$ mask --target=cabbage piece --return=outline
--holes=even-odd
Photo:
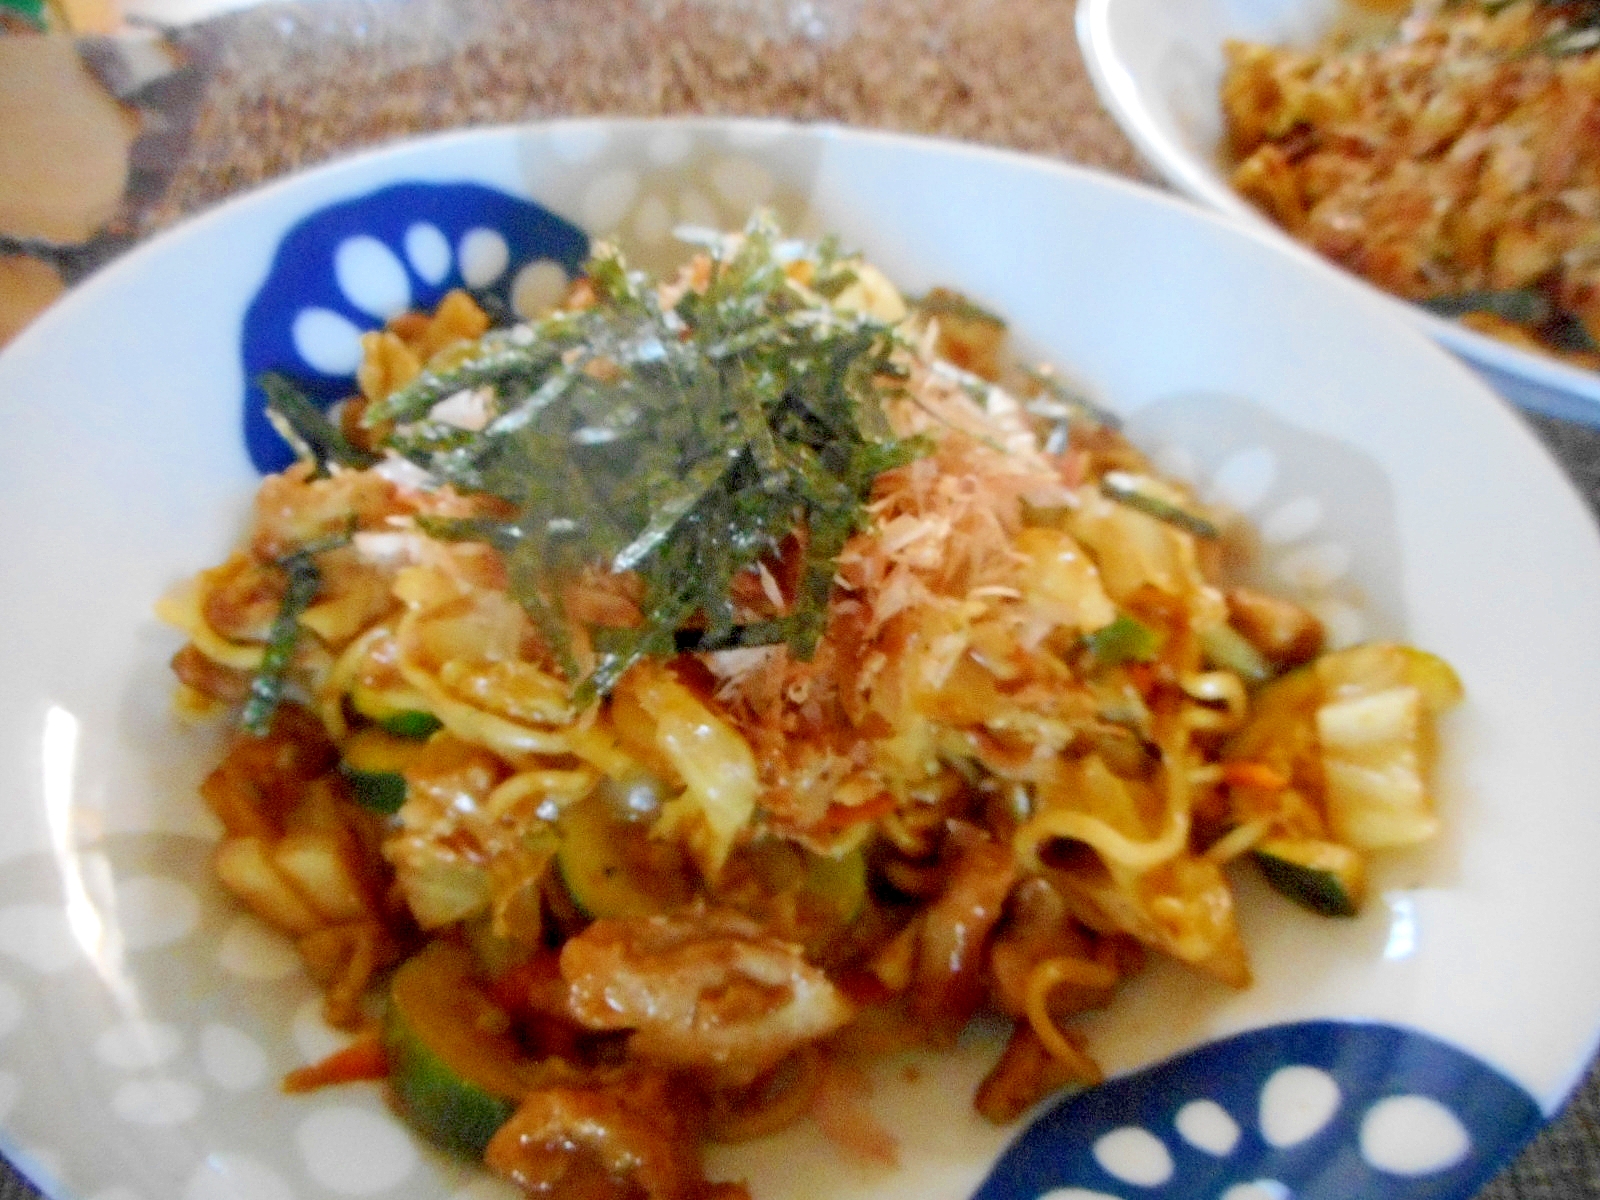
[[[1434,756],[1434,718],[1461,698],[1461,685],[1453,670],[1438,657],[1413,648],[1387,643],[1375,643],[1328,655],[1314,667],[1325,697],[1314,715],[1325,783],[1325,801],[1329,825],[1337,841],[1362,850],[1413,845],[1430,839],[1440,831],[1427,780]]]
[[[637,664],[620,685],[654,724],[653,743],[658,752],[684,786],[682,793],[663,805],[657,828],[663,835],[682,837],[705,875],[714,878],[755,810],[760,783],[756,760],[747,743],[729,723],[710,709],[668,669],[650,661]]]
[[[1321,706],[1316,713],[1317,732],[1322,751],[1328,821],[1337,840],[1361,850],[1410,845],[1432,839],[1440,828],[1424,778],[1421,693],[1416,687],[1404,686]]]

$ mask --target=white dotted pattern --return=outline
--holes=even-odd
[[[1338,1085],[1326,1071],[1308,1066],[1290,1066],[1279,1069],[1268,1079],[1261,1093],[1259,1118],[1262,1135],[1270,1145],[1282,1149],[1301,1144],[1321,1131],[1338,1111],[1342,1097]]]
[[[151,1020],[135,1019],[123,1022],[108,1029],[95,1040],[94,1053],[101,1062],[116,1069],[134,1071],[153,1068],[170,1060],[182,1050],[183,1035],[175,1026]]]
[[[498,231],[480,227],[471,230],[464,234],[458,247],[459,264],[463,279],[469,288],[485,288],[504,275],[509,266],[510,253],[508,244]]]
[[[259,1086],[267,1080],[268,1062],[265,1051],[251,1036],[229,1025],[213,1023],[202,1029],[199,1041],[199,1051],[202,1068],[213,1084],[230,1091],[245,1091]]]
[[[291,334],[297,353],[304,362],[321,373],[333,376],[352,374],[359,364],[361,356],[360,330],[344,316],[326,308],[312,307],[300,312],[293,322]]]
[[[199,900],[192,889],[181,881],[159,876],[139,876],[122,881],[116,888],[116,920],[126,949],[133,951],[159,949],[181,940],[193,932],[199,922],[201,908]]]
[[[1359,1137],[1363,1157],[1375,1168],[1390,1174],[1409,1177],[1433,1174],[1453,1167],[1467,1156],[1471,1148],[1470,1137],[1458,1118],[1433,1098],[1415,1095],[1403,1095],[1383,1099],[1368,1110],[1362,1121]]]
[[[1241,1136],[1241,1130],[1231,1115],[1216,1102],[1208,1100],[1197,1100],[1184,1105],[1176,1114],[1175,1125],[1180,1136],[1192,1146],[1218,1157],[1226,1156],[1234,1150]]]
[[[448,239],[436,226],[425,222],[419,222],[408,229],[404,238],[404,243],[407,259],[417,275],[427,283],[437,286],[448,276],[452,260]]]
[[[183,1195],[183,1200],[295,1200],[294,1192],[276,1171],[252,1157],[242,1155],[214,1154],[207,1157],[191,1177]]]
[[[1170,1152],[1162,1141],[1143,1128],[1127,1126],[1109,1132],[1095,1141],[1092,1152],[1099,1165],[1109,1174],[1123,1182],[1144,1187],[1155,1187],[1166,1183],[1173,1175],[1174,1165]]]
[[[404,265],[382,241],[369,235],[360,235],[344,240],[336,250],[334,260],[335,277],[343,294],[352,304],[374,317],[385,320],[407,309],[411,301],[411,289]]]
[[[218,965],[224,972],[240,979],[263,982],[287,979],[301,970],[300,960],[289,940],[252,916],[242,915],[230,925],[221,938],[217,954]]]
[[[267,1052],[255,1038],[233,1025],[211,1022],[194,1035],[195,1064],[182,1061],[189,1042],[181,1029],[148,1016],[107,1027],[91,1045],[99,1064],[131,1077],[109,1082],[110,1111],[132,1126],[181,1126],[205,1110],[205,1084],[234,1093],[269,1086],[275,1075]],[[473,229],[453,248],[437,226],[420,221],[405,231],[401,256],[375,237],[353,236],[337,249],[333,272],[346,301],[363,313],[384,320],[414,303],[408,273],[436,287],[450,275],[453,254],[468,287],[484,287],[502,278],[511,266],[505,237],[490,228]],[[646,192],[639,172],[620,167],[597,173],[580,199],[580,220],[596,233],[624,227],[642,244],[663,243],[676,223],[722,228],[733,211],[770,201],[779,184],[770,171],[751,160],[728,154],[697,176],[708,191],[685,185],[665,194]],[[1351,549],[1323,535],[1327,515],[1319,499],[1306,495],[1273,501],[1281,466],[1269,448],[1254,445],[1231,453],[1211,474],[1202,494],[1242,512],[1266,509],[1257,526],[1279,575],[1301,589],[1327,588],[1353,569]],[[379,1195],[401,1185],[421,1163],[415,1143],[398,1123],[382,1112],[318,1098],[294,1132],[300,1164],[318,1185],[339,1196]],[[1449,1169],[1471,1151],[1470,1136],[1455,1115],[1430,1097],[1399,1095],[1373,1105],[1360,1124],[1360,1150],[1371,1167],[1397,1176],[1419,1176]],[[201,918],[202,903],[189,887],[160,875],[119,880],[106,919],[128,951],[156,949],[190,936]],[[1261,1092],[1258,1116],[1262,1137],[1279,1148],[1302,1144],[1327,1126],[1343,1100],[1327,1073],[1293,1065],[1277,1072]],[[24,903],[0,908],[0,955],[45,977],[86,961],[66,914],[56,906]],[[297,1200],[275,1163],[212,1145],[183,1188],[181,1200]],[[292,944],[251,917],[239,917],[219,937],[214,963],[226,976],[264,986],[287,980],[303,971]],[[1126,1125],[1097,1140],[1092,1152],[1104,1170],[1132,1188],[1160,1187],[1176,1170],[1169,1147],[1149,1130]],[[351,374],[360,360],[360,331],[330,308],[301,311],[291,333],[306,364],[328,375]],[[1216,1102],[1200,1098],[1181,1107],[1173,1121],[1178,1138],[1215,1158],[1233,1154],[1243,1136],[1237,1121]],[[513,305],[526,316],[548,308],[566,286],[566,273],[552,261],[521,266],[512,285]],[[321,1021],[319,1000],[310,999],[294,1015],[290,1037],[305,1061],[321,1058],[348,1041]],[[556,134],[556,154],[568,163],[594,162],[607,147],[604,129],[577,123]],[[655,166],[674,167],[689,161],[696,147],[688,131],[668,128],[650,138],[645,155]],[[1315,606],[1337,643],[1358,639],[1364,618],[1359,610],[1329,597]],[[15,984],[0,979],[0,1038],[14,1034],[28,1016],[28,1000]],[[513,1200],[521,1193],[502,1181],[480,1176],[450,1195],[450,1200]],[[1180,446],[1167,446],[1155,454],[1162,471],[1192,482],[1201,474],[1195,457]],[[1265,1179],[1234,1185],[1221,1200],[1290,1200],[1287,1186]],[[24,1087],[18,1073],[0,1068],[0,1122],[16,1107]],[[18,1145],[22,1157],[44,1174],[59,1175],[57,1157],[51,1149]],[[1118,1200],[1099,1191],[1068,1187],[1046,1193],[1044,1200]],[[115,1185],[89,1194],[93,1200],[147,1200],[131,1188]],[[773,133],[750,125],[743,139],[755,145]],[[197,1064],[196,1079],[180,1077]]]
[[[565,295],[568,281],[566,273],[560,264],[550,260],[538,260],[521,268],[515,277],[511,291],[512,307],[523,318],[531,318],[544,314],[557,306]]]
[[[596,237],[626,236],[633,251],[675,262],[673,232],[684,225],[718,229],[739,223],[752,209],[785,203],[787,185],[760,148],[782,132],[752,123],[729,130],[720,151],[713,151],[686,128],[664,128],[641,139],[638,156],[607,154],[611,136],[603,128],[580,122],[553,131],[547,146],[558,164],[588,168],[557,208],[573,213],[578,223]],[[454,246],[437,225],[423,219],[409,226],[395,248],[366,233],[345,238],[334,250],[333,271],[342,300],[365,316],[382,321],[416,305],[412,279],[441,287],[456,266],[466,287],[478,290],[503,281],[508,272],[517,271],[510,290],[512,310],[525,320],[545,314],[564,292],[566,277],[555,287],[554,264],[540,264],[530,276],[528,264],[512,263],[506,237],[486,226],[469,231]],[[359,329],[335,306],[308,308],[297,315],[290,332],[302,363],[324,375],[351,375],[360,361]]]
[[[403,1182],[419,1164],[416,1149],[407,1131],[385,1115],[350,1106],[329,1105],[313,1113],[302,1122],[296,1134],[297,1146],[310,1175],[331,1191],[345,1196],[368,1196],[388,1191]]]
[[[182,1079],[131,1079],[120,1085],[112,1095],[112,1110],[124,1121],[133,1125],[151,1127],[167,1127],[184,1124],[192,1119],[202,1110],[203,1094],[195,1084]]]
[[[1263,566],[1275,588],[1284,590],[1325,621],[1329,645],[1336,648],[1360,642],[1368,636],[1369,618],[1347,598],[1351,591],[1348,582],[1356,566],[1354,550],[1349,544],[1324,532],[1328,519],[1324,501],[1310,494],[1282,496],[1286,472],[1278,455],[1266,445],[1252,444],[1233,449],[1205,470],[1191,448],[1174,442],[1162,442],[1151,451],[1152,460],[1159,472],[1192,485],[1204,500],[1227,511],[1252,517],[1263,552]]]
[[[1290,1200],[1291,1191],[1279,1181],[1271,1180],[1255,1180],[1228,1188],[1222,1195],[1220,1200]]]
[[[65,911],[59,906],[35,902],[26,902],[0,909],[0,953],[11,958],[41,974],[56,974],[81,961],[82,955]]]
[[[1471,1137],[1459,1118],[1437,1099],[1419,1095],[1399,1095],[1378,1100],[1361,1117],[1358,1142],[1363,1159],[1376,1171],[1412,1178],[1436,1174],[1458,1166],[1472,1151]],[[1280,1150],[1302,1145],[1324,1130],[1338,1113],[1344,1099],[1336,1081],[1325,1071],[1311,1066],[1291,1065],[1276,1070],[1263,1085],[1258,1102],[1259,1130],[1264,1141]],[[1125,1125],[1100,1136],[1091,1150],[1101,1168],[1121,1182],[1137,1188],[1162,1187],[1174,1177],[1175,1164],[1167,1145],[1149,1130]],[[1174,1127],[1183,1142],[1221,1159],[1237,1150],[1244,1132],[1221,1104],[1201,1097],[1183,1104],[1174,1116]],[[1234,1184],[1218,1195],[1220,1200],[1292,1200],[1293,1189],[1277,1179],[1263,1178]],[[1038,1200],[1113,1200],[1101,1192],[1070,1186],[1041,1193]]]
[[[14,1032],[20,1026],[27,1014],[27,1004],[21,991],[11,983],[0,979],[0,1039]]]

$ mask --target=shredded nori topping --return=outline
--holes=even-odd
[[[893,436],[882,401],[902,374],[891,357],[899,344],[889,324],[830,303],[856,279],[852,264],[831,241],[810,247],[784,240],[769,218],[758,215],[739,238],[705,237],[709,268],[703,283],[667,300],[612,247],[598,247],[586,273],[598,302],[484,336],[476,354],[440,372],[426,372],[365,414],[368,423],[395,422],[388,446],[460,491],[497,497],[504,519],[427,523],[429,534],[489,541],[505,554],[514,593],[536,622],[570,677],[579,680],[561,585],[583,566],[637,573],[643,585],[643,625],[589,630],[598,659],[579,686],[580,701],[606,693],[635,661],[682,650],[784,643],[800,658],[811,658],[824,627],[837,556],[861,520],[876,475],[918,454],[920,444]],[[789,539],[805,548],[792,601],[778,619],[739,623],[732,594],[735,577],[781,555]],[[476,431],[433,418],[433,407],[464,390],[480,391],[489,419]]]

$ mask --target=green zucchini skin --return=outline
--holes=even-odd
[[[344,769],[342,773],[348,782],[357,801],[365,808],[386,815],[398,813],[404,803],[406,795],[406,785],[403,775],[391,772],[375,773]]]
[[[388,815],[398,812],[406,797],[405,769],[419,754],[425,742],[417,738],[401,736],[375,726],[360,730],[347,739],[341,749],[340,772],[349,782],[358,802],[371,810]]]
[[[651,836],[649,824],[622,816],[616,802],[601,789],[564,809],[556,822],[559,843],[555,861],[556,873],[575,909],[584,917],[630,919],[670,912],[691,902],[704,884],[689,861],[669,843]],[[778,897],[788,898],[791,927],[781,934],[816,950],[858,918],[868,902],[866,858],[858,848],[836,858],[768,842],[735,848],[720,878],[706,890],[713,901],[738,909],[764,922],[775,914],[768,902]]]
[[[682,860],[668,843],[651,840],[646,824],[620,817],[608,797],[598,791],[565,808],[556,822],[559,841],[555,862],[557,873],[568,895],[579,912],[590,918],[634,918],[664,913],[689,902],[694,894],[686,860]]]
[[[398,711],[388,715],[376,718],[376,724],[387,732],[399,737],[418,740],[425,739],[443,727],[442,721],[431,712],[407,709]]]
[[[528,1088],[523,1051],[505,1029],[510,1022],[478,985],[470,952],[456,943],[432,942],[400,967],[392,982],[381,1035],[390,1070],[389,1084],[395,1105],[413,1127],[441,1148],[479,1160],[491,1137],[511,1115]]]
[[[348,701],[355,716],[370,722],[397,736],[409,738],[425,738],[442,727],[442,721],[426,708],[426,700],[419,694],[411,692],[390,692],[377,690],[358,682],[350,690]]]
[[[1321,916],[1348,918],[1358,914],[1365,891],[1365,869],[1360,853],[1338,844],[1311,839],[1270,839],[1258,845],[1251,854],[1269,885],[1296,903]]]
[[[858,848],[838,857],[814,855],[809,862],[805,885],[806,890],[829,908],[842,926],[848,926],[860,916],[867,903],[868,881],[865,855]]]

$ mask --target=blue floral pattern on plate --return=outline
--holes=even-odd
[[[245,314],[240,345],[244,379],[243,432],[250,459],[264,473],[280,470],[292,461],[292,453],[267,420],[259,380],[265,372],[281,371],[319,402],[330,404],[353,391],[359,332],[379,327],[389,317],[408,308],[431,308],[452,288],[467,287],[508,307],[519,268],[542,261],[553,262],[569,275],[576,272],[589,254],[589,240],[581,229],[532,202],[476,183],[401,183],[319,209],[291,228],[280,242],[267,277]]]
[[[1544,1122],[1533,1096],[1473,1057],[1427,1035],[1386,1025],[1319,1021],[1262,1028],[1221,1041],[1074,1096],[1037,1119],[1005,1152],[973,1200],[1117,1200],[1129,1197],[1172,1200],[1444,1200],[1473,1195]]]

